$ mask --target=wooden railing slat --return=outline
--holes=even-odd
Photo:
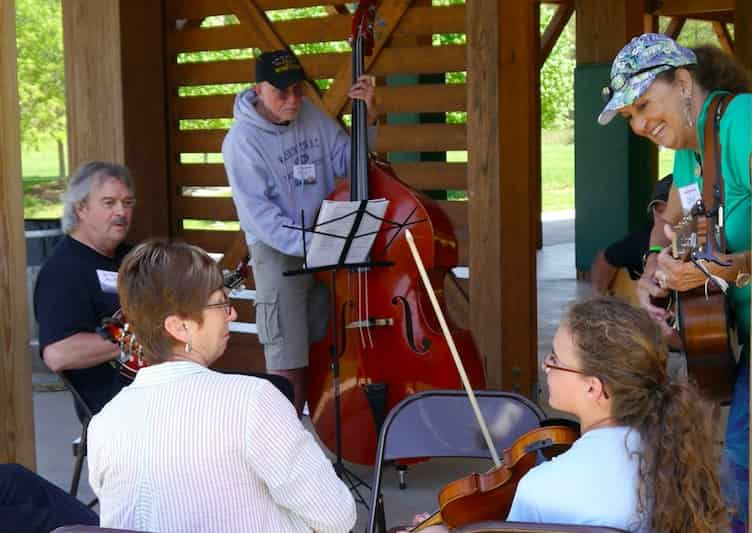
[[[172,31],[167,34],[167,46],[170,54],[188,52],[259,47],[263,41],[237,24],[204,28],[192,28]],[[326,17],[316,17],[286,20],[273,23],[273,28],[288,45],[296,44],[347,40],[351,35],[352,16],[348,15],[331,15]],[[464,33],[464,5],[443,7],[415,7],[408,10],[398,26],[394,29],[393,36],[415,36],[445,33]]]
[[[438,47],[420,47],[393,49],[384,49],[377,60],[367,72],[375,76],[383,76],[395,74],[432,74],[446,72],[465,71],[466,55],[465,45],[450,45]],[[251,59],[175,64],[168,66],[171,87],[234,83],[251,83],[255,78],[255,61]],[[332,78],[341,66],[343,61],[349,61],[350,53],[327,53],[321,54],[299,56],[302,67],[314,79],[323,79]]]
[[[418,125],[380,125],[376,141],[373,151],[380,152],[405,151],[409,152],[457,150],[465,150],[467,143],[465,124],[420,124]],[[223,129],[211,130],[185,130],[178,132],[174,135],[174,148],[177,153],[220,153],[222,141],[227,131]]]
[[[394,87],[386,86],[377,88],[377,98],[380,111],[384,113],[415,113],[430,112],[463,111],[466,105],[465,90],[464,84],[434,84],[430,85],[415,85]],[[174,97],[171,101],[173,108],[174,118],[178,120],[187,119],[232,118],[232,114],[235,95],[211,95],[191,97]]]
[[[400,163],[393,165],[394,171],[400,179],[412,187],[419,190],[467,190],[467,165],[463,163],[454,163],[430,162]],[[229,186],[223,164],[217,163],[213,164],[192,164],[174,165],[174,181],[177,187],[204,187]]]

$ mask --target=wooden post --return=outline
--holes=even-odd
[[[0,301],[3,309],[0,313],[0,421],[0,463],[19,463],[35,470],[35,454],[31,370],[31,362],[28,356],[28,334],[25,271],[26,260],[23,217],[23,190],[22,185],[16,57],[15,0],[0,1]]]
[[[734,15],[734,28],[735,32],[734,39],[734,54],[748,70],[752,70],[752,2],[745,0],[737,0]]]
[[[539,23],[533,2],[497,2],[493,0],[468,0],[466,17],[468,88],[468,180],[470,208],[470,282],[471,322],[476,342],[486,361],[489,387],[514,390],[533,396],[537,374],[536,229],[532,223],[536,185],[533,165],[534,137],[528,133],[537,126],[534,89],[538,75],[539,41]]]
[[[657,148],[651,143],[632,134],[626,122],[618,117],[605,127],[597,124],[596,119],[604,104],[601,98],[601,88],[609,83],[611,62],[621,48],[644,30],[643,3],[630,0],[577,0],[575,96],[575,203],[577,214],[575,226],[576,242],[576,267],[579,274],[589,271],[596,252],[612,242],[641,227],[648,222],[645,210],[658,169]]]
[[[161,2],[150,0],[63,0],[63,14],[69,154],[72,170],[83,161],[98,159],[125,164],[130,170],[135,182],[138,205],[129,237],[134,242],[150,236],[169,234],[169,187],[168,182],[163,39],[164,19]]]

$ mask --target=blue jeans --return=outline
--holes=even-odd
[[[749,402],[750,386],[749,375],[750,353],[749,346],[745,345],[741,355],[738,372],[731,403],[727,425],[724,451],[725,471],[722,480],[723,490],[728,502],[735,510],[732,531],[747,531],[746,524],[748,524],[749,472]]]
[[[48,533],[58,527],[69,525],[99,525],[98,516],[90,509],[73,497],[48,481],[22,466],[15,464],[0,464],[0,527],[2,531],[32,533]]]

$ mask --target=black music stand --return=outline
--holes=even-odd
[[[349,251],[354,240],[367,237],[385,231],[395,230],[381,252],[382,256],[395,239],[401,229],[424,221],[425,220],[409,221],[415,212],[414,208],[403,222],[391,221],[368,212],[368,200],[362,200],[356,209],[341,216],[306,227],[304,213],[301,212],[301,227],[285,225],[284,227],[302,232],[304,268],[283,272],[284,277],[329,271],[331,278],[329,288],[330,306],[329,310],[330,354],[333,383],[335,419],[335,460],[333,464],[336,473],[349,487],[354,493],[356,502],[360,503],[368,510],[368,504],[358,489],[362,486],[371,491],[370,486],[345,466],[342,459],[342,446],[339,377],[340,373],[335,280],[337,271],[342,269],[361,270],[393,266],[394,262],[374,260],[352,263],[346,261]],[[322,235],[346,241],[336,263],[308,268],[308,251],[305,238],[307,233]],[[345,236],[323,231],[319,228],[355,216],[348,232]],[[366,216],[376,219],[387,225],[372,232],[357,234],[362,222]]]

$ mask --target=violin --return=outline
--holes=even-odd
[[[566,451],[579,436],[574,429],[563,426],[549,426],[534,429],[521,436],[508,448],[504,451],[502,463],[483,474],[473,473],[446,484],[438,493],[439,510],[410,531],[418,532],[429,526],[441,523],[454,528],[481,521],[503,519],[508,515],[519,480],[534,466]]]
[[[143,346],[137,341],[135,333],[131,329],[126,316],[122,309],[118,309],[111,317],[104,317],[100,326],[96,328],[96,332],[104,339],[116,344],[120,349],[120,355],[110,362],[117,369],[124,380],[129,383],[133,381],[140,369],[150,365],[143,357]],[[249,258],[247,255],[237,266],[235,270],[231,272],[227,270],[223,272],[223,286],[231,291],[243,288],[244,280],[251,274],[248,265]]]
[[[527,471],[538,463],[565,451],[578,437],[577,432],[570,428],[562,426],[551,426],[534,429],[521,436],[504,452],[502,461],[498,456],[485,420],[480,409],[435,294],[430,288],[430,279],[409,228],[406,232],[407,243],[435,311],[451,352],[491,457],[496,465],[483,475],[474,473],[454,481],[443,487],[439,493],[439,510],[412,530],[417,532],[428,526],[443,523],[451,527],[456,527],[475,522],[506,517],[509,511],[518,482]]]

